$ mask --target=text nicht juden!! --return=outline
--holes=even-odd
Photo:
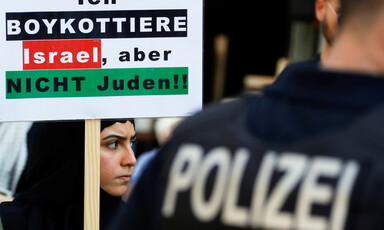
[[[123,69],[105,69],[73,70],[63,70],[13,71],[6,72],[6,99],[39,98],[74,97],[120,96],[159,95],[183,95],[188,94],[188,67],[176,67],[174,68],[145,68]]]

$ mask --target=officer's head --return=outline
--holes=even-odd
[[[338,21],[340,14],[341,16],[341,11],[340,0],[316,0],[315,7],[315,11],[317,20],[320,22],[323,34],[327,45],[331,45],[337,32],[338,26]]]
[[[346,72],[350,72],[367,73],[377,75],[384,75],[384,0],[341,0],[342,11],[340,17],[339,30],[327,59],[326,62],[322,63],[325,68]]]
[[[340,0],[342,6],[342,13],[340,16],[340,22],[342,27],[347,27],[352,26],[356,29],[369,29],[373,25],[377,23],[381,23],[384,18],[384,0]]]

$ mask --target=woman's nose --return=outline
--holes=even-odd
[[[136,159],[135,154],[130,144],[128,145],[127,145],[124,151],[121,164],[123,165],[121,166],[127,166],[127,165],[131,167],[135,165],[136,163]]]

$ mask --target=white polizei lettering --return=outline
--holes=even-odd
[[[96,63],[98,62],[98,47],[93,47],[93,62]]]
[[[25,27],[25,29],[26,33],[30,34],[34,35],[32,34],[36,34],[38,33],[40,29],[40,25],[38,21],[34,19],[29,19],[31,20],[27,20],[24,27]],[[34,26],[31,26],[32,25]]]
[[[199,145],[187,144],[180,147],[172,164],[171,168],[169,172],[168,183],[165,192],[165,197],[162,208],[162,215],[166,217],[170,217],[174,214],[177,200],[178,193],[187,190],[191,187],[202,156],[204,151]]]
[[[109,22],[110,22],[110,18],[98,18],[97,17],[96,22],[100,23],[100,33],[106,33],[106,23]]]
[[[42,52],[38,52],[34,53],[34,63],[39,64],[43,64],[45,61],[44,53]]]
[[[54,63],[54,57],[57,56],[58,52],[49,52],[49,63]]]
[[[19,20],[7,20],[7,34],[10,35],[17,35],[21,33],[21,31],[20,24],[21,24]]]
[[[329,185],[323,184],[319,184],[318,181],[320,177],[337,178],[340,173],[341,167],[341,161],[338,159],[323,157],[315,157],[313,159],[308,172],[304,179],[299,191],[298,196],[296,207],[296,219],[297,229],[307,230],[324,230],[329,229],[329,224],[327,218],[324,216],[315,216],[311,215],[311,209],[314,204],[326,205],[330,205],[332,197],[334,193],[333,188]]]
[[[135,32],[135,18],[130,18],[130,32]]]
[[[65,51],[67,52],[62,52],[61,55],[62,56],[60,60],[62,64],[63,63],[73,63],[73,56],[72,52],[69,52]]]
[[[255,179],[251,204],[251,210],[250,214],[249,223],[251,227],[255,228],[262,225],[264,218],[263,219],[264,207],[264,201],[267,199],[268,189],[270,186],[271,179],[275,165],[277,160],[277,156],[275,152],[269,150],[264,156],[260,164],[257,176]]]
[[[73,19],[68,19],[68,21],[65,20],[67,19],[61,19],[60,22],[60,32],[61,34],[65,34],[67,29],[69,32],[70,33],[76,33],[74,29],[71,24],[76,20],[72,18]]]
[[[152,27],[151,29],[152,23],[152,18],[150,17],[141,17],[140,20],[140,32],[152,32]],[[148,27],[150,28],[147,28]]]
[[[84,18],[79,21],[79,28],[80,32],[85,33],[85,34],[90,33],[92,32],[94,28],[94,24],[92,20],[88,18]],[[85,24],[87,24],[87,29],[85,25]]]
[[[170,19],[166,17],[158,17],[157,20],[156,30],[157,32],[161,32],[163,27],[164,31],[169,32],[170,30],[169,26],[168,26],[170,22]]]
[[[347,216],[348,212],[349,202],[352,190],[359,172],[360,168],[359,164],[355,161],[351,160],[344,164],[343,172],[337,184],[336,193],[331,212],[330,220],[331,224],[329,230],[343,230]]]
[[[307,160],[307,156],[291,153],[286,153],[281,155],[278,162],[276,166],[277,170],[285,172],[282,177],[275,186],[271,193],[271,194],[264,207],[265,207],[264,222],[263,227],[267,228],[276,229],[292,229],[293,223],[293,217],[292,213],[286,212],[281,211],[282,207],[288,196],[299,182],[304,174],[306,168]]]
[[[174,20],[174,31],[186,31],[186,17],[175,17]]]
[[[249,212],[248,208],[244,207],[237,206],[237,203],[240,196],[239,190],[241,186],[242,178],[243,178],[245,169],[250,156],[250,152],[245,149],[240,149],[235,152],[231,173],[228,184],[230,185],[228,189],[226,198],[224,202],[224,206],[222,212],[221,219],[224,224],[232,226],[245,227],[248,225],[247,220],[248,220]]]
[[[57,19],[52,19],[50,23],[47,19],[42,19],[43,23],[46,25],[47,29],[47,34],[53,34],[53,27],[57,21]]]
[[[222,147],[218,147],[208,152],[198,171],[196,176],[196,180],[192,188],[191,193],[191,208],[193,213],[197,219],[203,222],[208,222],[214,219],[218,215],[221,208],[224,194],[226,186],[228,182],[229,173],[230,171],[231,153],[229,149]],[[217,167],[217,172],[215,178],[212,190],[212,192],[209,196],[208,200],[205,199],[205,196],[207,181],[210,172]]]
[[[348,213],[349,201],[357,177],[360,169],[358,163],[352,160],[345,162],[338,158],[330,157],[315,157],[311,158],[304,154],[288,152],[278,154],[272,150],[263,154],[254,183],[249,207],[239,206],[239,201],[241,185],[248,181],[244,176],[251,152],[243,148],[236,150],[232,156],[230,149],[223,147],[218,147],[211,150],[204,155],[204,149],[197,145],[187,144],[180,147],[170,168],[162,211],[163,217],[172,217],[176,211],[176,204],[180,193],[190,191],[190,205],[192,214],[199,222],[211,222],[221,214],[220,219],[223,225],[244,228],[248,227],[281,230],[285,229],[308,230],[343,230]],[[312,210],[315,205],[330,207],[330,215],[322,214],[314,215]],[[289,210],[284,210],[288,198],[294,195],[296,199],[296,205],[288,206]],[[336,185],[320,180],[322,178],[328,178],[336,181]],[[212,186],[212,190],[207,195],[208,186]],[[208,185],[212,178],[212,185]],[[272,184],[274,179],[278,180]]]
[[[122,27],[123,22],[126,22],[126,18],[113,18],[112,21],[115,22],[116,22],[117,30],[115,30],[119,33],[123,32],[122,31],[122,29],[123,25]]]
[[[30,56],[29,51],[29,49],[24,49],[24,64],[29,64],[30,63],[29,60],[29,54]]]

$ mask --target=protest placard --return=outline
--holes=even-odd
[[[3,34],[0,39],[0,122],[14,121],[61,120],[86,119],[85,146],[85,172],[84,229],[98,229],[100,154],[100,118],[185,116],[190,115],[202,109],[202,47],[203,1],[191,0],[80,0],[63,1],[56,0],[0,0],[0,30]]]
[[[103,0],[73,1],[44,0],[24,1],[12,1],[0,0],[0,29],[4,34],[0,41],[0,121],[45,120],[86,119],[129,117],[187,116],[202,108],[202,1],[185,0],[181,1],[174,0],[114,1]]]

